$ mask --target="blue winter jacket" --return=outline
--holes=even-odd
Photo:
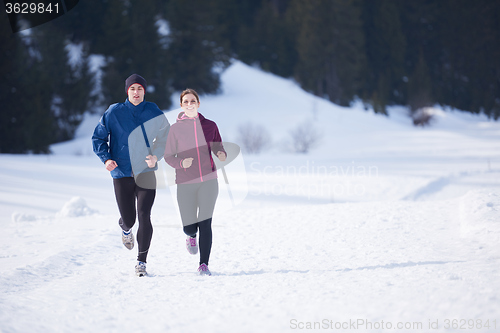
[[[123,103],[117,103],[110,106],[103,115],[95,129],[92,138],[93,150],[103,163],[110,159],[115,161],[118,166],[110,173],[113,178],[133,177],[139,173],[156,170],[156,168],[149,168],[145,161],[148,154],[156,155],[159,162],[163,156],[170,125],[164,114],[155,103],[144,101],[135,107],[128,99]]]

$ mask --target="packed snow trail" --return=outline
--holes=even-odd
[[[52,146],[53,155],[0,155],[0,332],[198,332],[283,332],[312,330],[378,332],[496,332],[500,331],[500,124],[477,115],[435,108],[433,125],[425,129],[413,127],[404,107],[390,108],[390,117],[378,115],[358,104],[346,109],[301,91],[295,83],[236,62],[221,75],[223,95],[202,97],[204,114],[217,121],[224,140],[236,143],[239,125],[251,122],[266,125],[273,142],[272,149],[256,156],[245,155],[243,170],[227,169],[233,196],[246,199],[232,207],[223,182],[213,221],[214,238],[209,277],[197,275],[198,257],[187,254],[184,235],[171,189],[159,189],[152,212],[153,238],[148,258],[148,277],[135,277],[136,251],[128,251],[122,244],[111,178],[91,151],[90,137],[100,115],[88,115],[78,130],[74,140]],[[323,137],[320,146],[305,156],[282,151],[289,146],[289,130],[311,119]],[[174,110],[166,115],[172,121],[177,114]]]
[[[243,331],[283,332],[306,324],[358,322],[358,329],[369,331],[367,324],[408,323],[424,325],[440,320],[440,331],[444,331],[444,319],[496,320],[499,312],[500,283],[498,279],[500,232],[498,225],[500,204],[498,191],[478,190],[457,198],[437,201],[398,201],[291,205],[266,202],[257,197],[251,197],[241,206],[218,217],[214,226],[214,244],[210,278],[196,275],[197,258],[188,254],[184,245],[184,237],[176,216],[159,207],[152,216],[155,229],[148,264],[149,277],[137,278],[134,273],[135,254],[123,247],[115,216],[92,212],[88,215],[17,222],[5,230],[10,239],[3,239],[8,254],[20,256],[19,267],[1,271],[0,319],[2,332],[105,331],[109,332],[158,331],[182,331],[203,329],[208,332]],[[31,254],[39,259],[27,265],[22,265],[22,258]],[[156,205],[170,199],[168,193],[161,192]],[[76,204],[73,210],[86,211]]]

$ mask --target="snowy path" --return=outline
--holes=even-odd
[[[284,200],[271,196],[250,194],[246,201],[235,209],[221,214],[214,220],[214,246],[211,260],[212,278],[196,276],[197,257],[188,255],[184,247],[184,238],[167,191],[159,191],[153,215],[155,232],[148,262],[149,278],[136,278],[133,272],[136,252],[126,250],[121,244],[115,214],[105,214],[114,208],[113,196],[108,197],[94,214],[92,205],[78,204],[61,209],[59,214],[17,216],[18,221],[3,221],[2,250],[0,277],[0,327],[2,332],[79,332],[195,331],[202,328],[207,332],[283,332],[321,323],[322,327],[356,323],[359,331],[377,331],[383,320],[384,325],[411,324],[414,329],[404,331],[426,331],[430,322],[439,321],[440,332],[444,332],[445,319],[473,319],[500,323],[500,282],[498,278],[500,263],[500,191],[496,188],[478,189],[450,199],[436,200],[395,200],[317,204],[314,200]],[[39,198],[42,205],[64,191],[64,180],[52,181],[53,189],[46,189],[49,199]],[[496,185],[497,173],[487,172],[473,176]],[[387,179],[380,175],[378,187],[368,182],[366,187],[383,191]],[[52,163],[35,158],[39,170],[49,170]],[[85,193],[95,184],[85,185],[83,180],[78,188]],[[95,192],[105,191],[110,184],[106,181]],[[10,157],[11,163],[19,160],[15,157]],[[79,212],[81,216],[66,217]]]
[[[109,332],[293,332],[298,331],[379,332],[500,332],[500,124],[479,115],[435,109],[432,127],[414,128],[403,107],[390,108],[390,117],[377,115],[360,105],[341,107],[302,91],[293,81],[282,79],[235,61],[221,76],[223,95],[202,96],[202,114],[217,122],[225,141],[237,140],[240,125],[250,123],[265,125],[273,143],[270,150],[256,156],[245,156],[244,169],[230,170],[236,161],[227,167],[234,195],[243,197],[247,186],[248,196],[242,203],[228,211],[226,186],[222,184],[214,218],[214,241],[210,263],[212,277],[197,276],[198,258],[186,252],[183,231],[168,189],[158,190],[152,214],[154,233],[148,260],[149,277],[139,278],[133,273],[137,252],[123,248],[111,179],[91,150],[90,136],[100,116],[89,115],[78,129],[75,140],[51,146],[54,156],[17,156],[0,154],[0,333]],[[312,119],[318,133],[324,134],[321,144],[307,156],[282,152],[291,129]],[[176,111],[166,113],[171,122],[175,120]]]

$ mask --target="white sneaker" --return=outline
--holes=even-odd
[[[199,266],[198,271],[200,275],[206,275],[210,276],[211,274],[211,272],[209,270],[207,265],[203,263]]]
[[[123,244],[127,249],[132,250],[134,246],[134,236],[132,230],[132,229],[127,232],[123,231],[122,232],[122,240]]]
[[[141,261],[138,261],[135,267],[135,271],[137,276],[142,277],[146,275],[147,275],[146,268],[146,263]]]
[[[186,239],[186,247],[189,253],[193,255],[197,254],[198,252],[198,246],[196,238],[196,236],[194,237],[188,236]]]

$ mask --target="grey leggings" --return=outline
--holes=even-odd
[[[218,195],[218,184],[217,179],[193,184],[179,184],[177,187],[177,199],[180,211],[185,234],[191,236],[195,236],[198,231],[200,232],[199,238],[200,258],[200,264],[204,263],[208,265],[212,242],[212,235],[211,222],[216,200]]]

